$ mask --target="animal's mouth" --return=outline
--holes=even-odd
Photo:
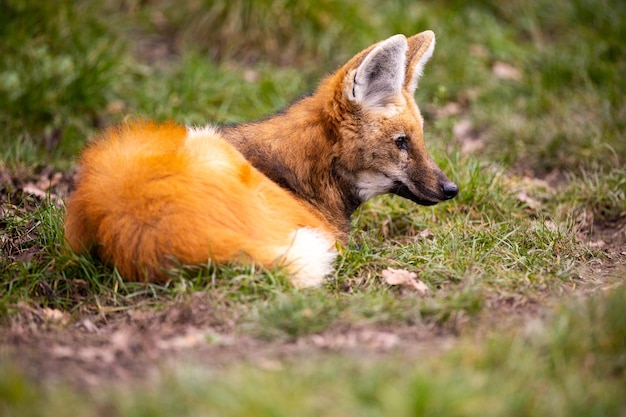
[[[404,198],[406,198],[416,203],[421,205],[428,206],[435,205],[442,200],[431,198],[426,198],[418,196],[411,191],[408,186],[403,183],[397,180],[394,184],[394,188],[391,192]]]
[[[426,206],[430,206],[455,197],[458,192],[458,187],[453,183],[449,182],[441,186],[441,193],[435,193],[429,190],[419,190],[419,195],[412,191],[410,187],[400,181],[395,181],[392,193],[408,199],[418,204]]]

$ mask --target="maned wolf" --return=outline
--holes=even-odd
[[[71,248],[78,252],[92,250],[128,280],[166,280],[167,269],[179,264],[248,262],[270,267],[283,265],[290,272],[293,285],[300,287],[319,285],[330,272],[337,253],[336,242],[347,242],[351,215],[359,205],[375,195],[393,193],[423,205],[431,205],[455,197],[459,190],[436,165],[426,151],[423,139],[423,119],[414,100],[414,92],[424,67],[434,50],[434,32],[426,31],[409,38],[397,35],[369,47],[324,80],[313,94],[300,100],[279,114],[263,121],[228,127],[183,127],[172,123],[132,122],[106,131],[82,153],[76,190],[67,201],[65,236]]]

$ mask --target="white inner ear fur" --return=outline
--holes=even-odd
[[[435,46],[435,40],[434,35],[432,39],[426,51],[425,51],[414,65],[412,78],[410,83],[408,87],[410,92],[414,93],[417,88],[419,79],[423,74],[424,68],[426,64],[433,54]]]
[[[350,87],[346,93],[350,99],[362,104],[366,108],[379,108],[384,107],[392,101],[394,97],[400,93],[405,79],[405,71],[406,51],[408,47],[407,41],[404,35],[395,35],[376,46],[364,59],[357,69],[350,72],[349,76],[352,77],[352,82],[347,82],[345,86]]]

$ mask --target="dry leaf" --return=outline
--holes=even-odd
[[[458,115],[462,112],[462,107],[459,103],[455,102],[450,102],[437,111],[437,117],[442,118]]]
[[[475,151],[480,149],[484,146],[484,142],[481,138],[479,130],[475,128],[469,119],[460,119],[453,127],[453,134],[456,140],[462,143],[462,152],[467,153]]]
[[[116,100],[109,102],[106,107],[107,114],[116,115],[123,113],[126,109],[126,105],[123,101],[119,100]]]
[[[85,318],[76,323],[75,327],[79,329],[88,333],[99,333],[99,329],[89,318]]]
[[[257,366],[261,369],[265,371],[275,372],[282,371],[284,368],[283,364],[278,360],[267,358],[259,358],[256,363]]]
[[[399,343],[400,339],[396,334],[388,332],[370,331],[365,330],[361,334],[362,343],[366,345],[369,349],[384,350],[388,350],[394,347]]]
[[[417,279],[417,273],[401,269],[388,268],[384,270],[383,269],[382,274],[383,278],[387,284],[392,285],[398,285],[407,286],[411,287],[421,294],[425,294],[428,290],[428,288],[421,280]]]
[[[539,209],[541,205],[540,201],[537,200],[529,196],[527,190],[522,190],[517,193],[517,197],[518,201],[527,205],[530,209],[535,210]]]
[[[422,239],[430,239],[434,237],[434,233],[429,229],[428,228],[419,232],[417,236]]]
[[[472,137],[472,133],[473,127],[471,121],[468,119],[460,119],[453,127],[453,134],[456,139],[461,141],[473,138]]]
[[[604,240],[600,239],[601,240],[590,241],[588,244],[589,247],[593,249],[599,249],[603,248],[607,246],[606,242]]]
[[[396,334],[388,332],[383,332],[368,330],[362,331],[352,331],[340,334],[312,335],[309,340],[317,347],[328,349],[345,349],[364,348],[378,350],[388,350],[394,348],[399,343],[400,339]]]
[[[244,72],[244,79],[249,82],[253,83],[257,82],[260,76],[259,72],[255,70],[249,69],[245,71]]]
[[[58,345],[54,344],[50,349],[49,352],[53,357],[60,358],[71,358],[75,356],[75,352],[71,347]]]
[[[69,322],[70,318],[68,313],[60,311],[61,310],[48,308],[43,308],[42,312],[42,316],[45,321],[49,323],[53,323],[58,324],[65,325]]]
[[[158,349],[165,350],[179,350],[193,348],[205,344],[212,344],[227,345],[233,342],[212,330],[189,329],[183,334],[157,340],[155,344]]]
[[[404,285],[411,280],[418,278],[416,273],[401,269],[388,268],[382,271],[382,275],[386,282],[390,285]]]
[[[156,345],[159,349],[166,350],[178,350],[192,348],[197,346],[203,342],[203,338],[197,333],[193,332],[188,332],[182,335],[178,335],[167,339],[157,340]]]
[[[115,360],[116,356],[116,352],[112,349],[108,347],[97,347],[89,346],[91,347],[80,348],[75,354],[75,358],[80,360],[84,362],[92,362],[96,361],[105,363],[106,364],[112,364]]]
[[[481,58],[488,58],[490,54],[488,48],[481,44],[474,44],[470,46],[470,52],[473,56]]]
[[[517,68],[508,63],[500,61],[496,61],[493,65],[492,70],[493,74],[498,78],[502,79],[519,81],[522,77],[521,71]]]
[[[41,174],[38,180],[37,179],[36,187],[44,191],[46,191],[52,187],[58,186],[64,175],[60,172],[52,173],[51,169],[45,169]]]
[[[32,195],[45,201],[48,197],[53,203],[59,203],[63,200],[57,195],[52,193],[49,193],[34,183],[33,182],[29,182],[23,186],[22,190],[24,193]]]
[[[425,294],[428,292],[428,288],[426,284],[420,280],[416,279],[415,279],[411,281],[410,280],[410,284],[415,290],[421,294]]]
[[[110,345],[112,349],[116,352],[130,352],[132,334],[130,330],[126,329],[121,329],[123,330],[118,330],[113,333],[110,337]]]
[[[38,197],[38,198],[45,199],[47,195],[46,192],[32,182],[29,182],[23,186],[23,192]]]

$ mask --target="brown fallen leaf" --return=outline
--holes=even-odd
[[[449,102],[441,108],[437,110],[437,117],[440,118],[444,118],[461,114],[463,110],[462,105],[456,102]]]
[[[435,235],[434,234],[430,229],[426,228],[418,233],[417,237],[423,239],[433,239]]]
[[[508,63],[500,61],[496,61],[492,67],[492,71],[495,77],[502,79],[518,81],[522,79],[522,73],[519,69]]]
[[[346,333],[336,334],[324,334],[312,335],[309,339],[316,347],[335,350],[340,349],[344,349],[365,348],[373,350],[389,350],[397,346],[400,341],[399,336],[393,333],[367,330],[361,331],[350,331]]]
[[[595,249],[600,249],[606,247],[607,245],[605,241],[601,239],[597,240],[594,240],[589,242],[588,245],[590,248]]]
[[[195,347],[204,342],[204,339],[196,332],[187,332],[187,333],[169,338],[165,339],[157,340],[156,343],[157,348],[164,350],[181,350]]]
[[[361,334],[362,343],[371,349],[382,350],[388,350],[394,347],[398,344],[400,340],[399,336],[393,333],[388,332],[384,332],[369,330],[364,330]]]
[[[453,127],[453,134],[456,140],[462,143],[462,153],[469,153],[474,152],[483,148],[484,144],[481,133],[478,129],[473,126],[472,122],[468,119],[460,119]]]
[[[244,79],[248,82],[253,83],[257,82],[260,76],[259,72],[255,70],[251,69],[248,69],[244,71]]]
[[[108,114],[112,115],[116,115],[120,114],[124,112],[126,108],[126,104],[121,100],[116,100],[109,102],[106,107],[106,110]]]
[[[22,191],[27,194],[32,195],[42,200],[45,200],[49,198],[51,202],[56,203],[61,203],[61,198],[57,195],[53,193],[50,193],[45,190],[41,189],[39,186],[32,182],[29,182],[23,186]]]
[[[529,195],[528,191],[523,189],[518,192],[516,196],[519,202],[523,203],[524,204],[529,208],[532,210],[538,210],[541,206],[541,202],[533,198]]]
[[[471,45],[469,50],[471,55],[472,55],[479,58],[488,58],[490,54],[488,48],[481,44],[475,44]]]
[[[417,278],[417,273],[401,269],[388,268],[382,271],[382,276],[386,283],[390,285],[397,285],[408,286],[412,288],[421,294],[426,294],[428,291],[428,287],[422,281]]]
[[[99,332],[99,328],[88,318],[84,318],[74,325],[74,327],[83,331],[87,333],[97,333]]]
[[[101,362],[108,365],[114,363],[116,356],[116,352],[108,346],[102,347],[89,346],[87,347],[81,348],[76,351],[74,358],[81,361],[86,363],[95,362]]]
[[[43,171],[42,172],[36,183],[36,187],[44,191],[46,191],[53,187],[57,186],[63,178],[63,174],[60,172],[53,172],[51,168],[50,168]]]
[[[41,315],[44,320],[49,323],[55,324],[66,325],[69,323],[70,319],[69,314],[65,312],[56,309],[46,308],[41,309]]]
[[[75,356],[76,352],[71,347],[54,344],[50,349],[49,352],[53,357],[60,358],[71,358]]]
[[[116,353],[118,352],[125,353],[130,352],[131,348],[132,338],[133,334],[128,329],[122,329],[114,332],[110,337],[110,346]]]
[[[36,184],[32,182],[29,182],[23,186],[23,192],[28,194],[33,195],[41,199],[45,199],[47,195],[47,193],[36,185]]]

